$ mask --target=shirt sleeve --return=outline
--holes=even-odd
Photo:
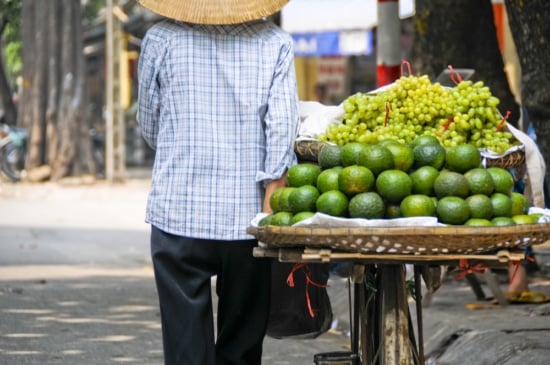
[[[266,184],[281,177],[289,167],[296,163],[296,156],[294,150],[295,141],[298,135],[299,125],[299,102],[297,90],[294,60],[292,45],[292,40],[290,39],[281,50],[279,61],[275,72],[270,93],[265,121],[266,155],[264,171],[259,171],[257,175],[257,181]]]
[[[162,47],[158,47],[159,43],[153,36],[146,36],[143,41],[138,64],[138,106],[136,120],[141,129],[142,136],[146,142],[152,149],[156,149],[156,144],[159,127],[158,124],[160,109],[160,90],[157,78],[158,72],[158,67],[156,67],[162,55],[159,51]]]

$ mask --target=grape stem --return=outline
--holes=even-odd
[[[443,124],[443,132],[447,131],[450,126],[454,121],[454,116],[450,116],[448,120]]]
[[[391,104],[388,102],[386,102],[385,107],[385,113],[384,126],[387,126],[389,118],[389,116],[391,109]]]

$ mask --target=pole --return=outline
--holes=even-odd
[[[401,27],[399,13],[399,4],[398,0],[377,0],[378,10],[377,45],[377,86],[380,87],[391,83],[398,79],[401,75],[401,48],[400,43]]]
[[[106,5],[106,58],[105,62],[106,66],[105,85],[105,122],[106,126],[105,135],[105,172],[108,182],[121,181],[125,180],[125,166],[126,162],[125,153],[125,129],[124,116],[122,108],[121,99],[120,70],[121,72],[120,62],[122,50],[122,27],[120,21],[115,14],[115,9],[118,5],[119,0],[107,0]]]

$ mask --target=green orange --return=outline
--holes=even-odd
[[[434,182],[434,189],[435,195],[439,198],[450,196],[456,196],[460,197],[465,198],[469,195],[469,188],[467,179],[465,178],[463,174],[454,171],[444,170],[438,175]]]
[[[376,190],[384,199],[393,204],[397,204],[412,192],[412,181],[408,174],[401,170],[392,169],[384,171],[376,178]]]
[[[432,166],[439,170],[444,166],[445,162],[446,150],[442,145],[434,143],[427,143],[425,144],[420,144],[413,148],[414,160],[414,167],[417,168],[428,165],[428,166]]]
[[[272,225],[279,226],[290,226],[291,224],[291,220],[293,215],[291,212],[281,211],[280,212],[274,213],[271,218],[270,220],[270,224]]]
[[[296,187],[290,187],[286,187],[280,188],[281,191],[277,193],[278,188],[273,194],[274,196],[275,194],[276,202],[275,201],[272,205],[273,212],[277,212],[282,211],[291,212],[292,210],[289,203],[289,197],[291,193],[297,189]],[[277,209],[273,209],[274,205]]]
[[[427,144],[440,144],[440,142],[438,138],[432,135],[428,135],[424,134],[424,135],[417,136],[411,143],[410,145],[413,150],[417,145]]]
[[[407,172],[413,167],[414,161],[414,153],[412,148],[404,144],[396,142],[397,143],[389,143],[385,146],[391,152],[393,156],[394,168],[400,170]]]
[[[436,210],[436,214],[439,221],[446,224],[457,225],[461,225],[465,223],[470,217],[470,213],[468,205],[464,199],[456,196],[447,196],[438,200]]]
[[[315,214],[315,212],[306,211],[302,211],[292,216],[290,223],[290,225],[293,225],[306,219],[313,217]]]
[[[375,177],[371,170],[366,167],[358,165],[351,165],[343,168],[338,177],[339,190],[350,196],[360,193],[369,191],[374,187]]]
[[[501,193],[493,193],[490,198],[493,206],[493,213],[495,217],[512,217],[512,201],[509,195]]]
[[[347,210],[349,201],[346,195],[342,192],[338,190],[332,190],[321,194],[316,203],[316,208],[317,212],[323,213],[332,216],[343,217],[347,214]]]
[[[381,172],[385,170],[392,169],[394,166],[394,161],[393,156],[389,149],[379,144],[370,144],[366,145],[365,149],[359,153],[357,160],[357,164],[366,167],[370,169],[374,175],[378,175]]]
[[[350,142],[345,144],[341,148],[341,161],[343,166],[347,166],[354,165],[358,163],[358,157],[361,152],[365,150],[367,145],[365,143],[357,142]]]
[[[493,208],[493,204],[491,198],[483,194],[475,194],[467,197],[466,201],[470,210],[470,214],[472,218],[477,218],[490,219],[494,216]]]
[[[481,163],[481,155],[477,147],[472,144],[466,144],[461,144],[454,146],[448,148],[446,152],[446,167],[450,170],[455,171],[460,173],[464,173],[469,170],[479,167]]]
[[[468,182],[468,185],[470,190],[470,194],[483,194],[489,196],[494,192],[494,183],[490,173],[486,169],[482,168],[473,168],[464,173],[464,176]]]
[[[510,196],[512,203],[511,214],[512,216],[519,215],[523,215],[528,213],[530,202],[529,204],[529,199],[524,195],[518,192],[512,192]]]
[[[325,144],[320,150],[318,154],[317,158],[319,165],[322,169],[326,169],[342,165],[342,151],[340,146],[332,144]]]
[[[288,186],[293,187],[299,187],[305,185],[315,185],[317,180],[318,175],[321,173],[321,169],[318,165],[311,163],[300,163],[289,167],[287,174],[287,180]]]
[[[482,218],[470,218],[463,224],[466,226],[493,226],[493,224],[490,220]]]
[[[297,188],[290,193],[288,199],[288,203],[291,212],[295,214],[300,212],[309,211],[314,211],[316,206],[316,200],[319,198],[320,194],[318,190],[315,186],[311,185],[304,185]]]
[[[409,174],[412,182],[412,193],[417,194],[430,195],[430,196],[434,195],[434,183],[440,172],[435,167],[431,166],[423,166]]]
[[[318,176],[316,186],[318,190],[322,193],[331,190],[338,190],[339,186],[338,182],[339,176],[343,168],[339,166],[323,170]]]
[[[537,222],[537,220],[533,217],[527,214],[518,214],[520,215],[516,215],[512,216],[513,221],[517,224],[536,224]]]
[[[376,219],[383,218],[385,213],[385,205],[384,201],[380,195],[375,192],[365,192],[356,195],[350,199],[348,207],[349,215],[351,218],[355,218]]]
[[[497,167],[490,167],[486,169],[490,174],[492,178],[494,186],[494,191],[500,193],[509,194],[513,191],[514,185],[514,179],[511,173],[507,170],[503,168]]]
[[[431,197],[426,195],[418,194],[413,194],[406,197],[401,201],[400,206],[400,212],[403,217],[426,216],[435,216],[436,207]]]

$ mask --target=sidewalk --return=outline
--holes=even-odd
[[[148,251],[148,227],[143,221],[145,202],[149,181],[144,177],[113,185],[102,182],[90,184],[7,184],[0,181],[0,365],[74,364],[85,365],[124,364],[145,365],[162,365],[162,349],[158,306]],[[424,348],[430,365],[478,364],[482,365],[547,364],[550,353],[550,304],[496,306],[492,309],[466,310],[467,303],[490,304],[477,302],[474,294],[464,280],[457,281],[449,274],[428,307],[423,308]],[[332,277],[329,288],[336,323],[334,329],[314,340],[278,340],[266,337],[263,363],[271,365],[313,364],[314,353],[349,350],[349,321],[346,280]],[[550,295],[549,275],[550,249],[545,245],[541,250],[534,249],[544,270],[532,279],[531,288]]]

